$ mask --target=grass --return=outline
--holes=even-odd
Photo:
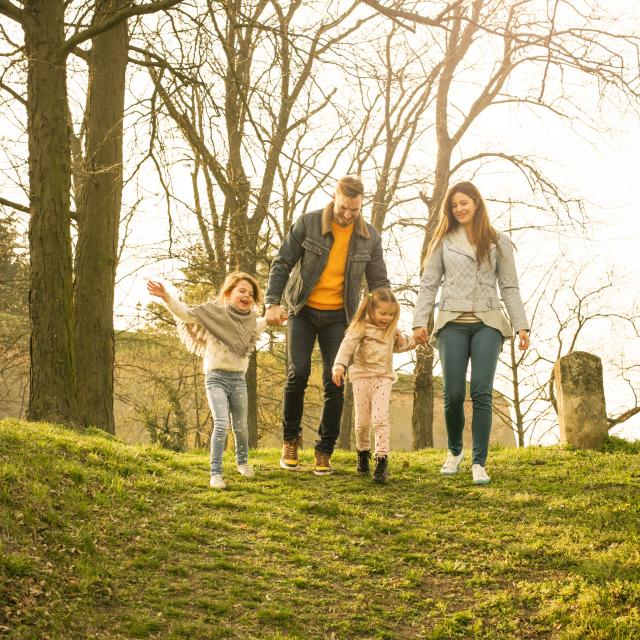
[[[336,452],[333,477],[315,478],[311,473],[311,450],[303,451],[304,472],[288,473],[279,470],[277,450],[251,452],[259,475],[253,482],[236,475],[230,454],[225,460],[227,492],[209,490],[207,457],[205,453],[176,454],[152,447],[130,446],[94,430],[80,433],[57,426],[0,420],[0,636],[12,639],[160,638],[165,639],[256,638],[261,640],[373,638],[488,638],[637,639],[640,635],[640,447],[612,440],[604,453],[548,448],[491,451],[489,469],[495,480],[488,487],[471,486],[468,464],[460,476],[445,480],[437,474],[443,452],[396,453],[391,456],[389,484],[380,487],[356,475],[353,453]]]

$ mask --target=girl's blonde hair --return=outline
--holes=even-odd
[[[497,233],[490,223],[485,202],[477,188],[470,182],[460,182],[449,188],[441,208],[437,225],[428,247],[425,259],[425,263],[437,248],[447,233],[456,230],[460,225],[453,214],[452,209],[452,199],[455,194],[461,193],[472,199],[476,207],[473,222],[472,232],[478,264],[489,260],[491,243],[498,245],[498,238]]]
[[[382,303],[390,303],[394,305],[394,317],[385,331],[385,337],[389,337],[396,329],[400,313],[400,306],[396,298],[391,289],[387,288],[377,288],[366,295],[362,300],[347,330],[361,329],[368,318],[372,322],[372,315],[376,308]]]
[[[262,302],[263,298],[263,294],[260,286],[255,278],[247,273],[240,271],[235,271],[227,274],[218,294],[217,299],[220,302],[226,302],[230,296],[231,292],[238,284],[241,280],[245,280],[251,284],[253,290],[254,304],[258,307]]]

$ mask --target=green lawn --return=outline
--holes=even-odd
[[[304,471],[296,473],[281,472],[275,449],[251,452],[259,477],[246,481],[235,472],[231,456],[225,459],[229,489],[218,493],[208,488],[208,461],[205,453],[175,454],[157,448],[128,446],[95,431],[81,434],[57,426],[0,420],[0,637],[13,639],[82,638],[255,638],[259,639],[442,638],[567,638],[640,639],[640,446],[612,441],[606,454],[553,448],[491,451],[489,468],[495,482],[485,488],[472,486],[468,462],[460,476],[445,480],[438,475],[442,451],[392,454],[389,484],[380,486],[355,475],[354,454],[341,452],[334,456],[335,475],[316,479],[311,472],[312,450],[303,450]]]

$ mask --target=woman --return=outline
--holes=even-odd
[[[434,307],[437,291],[443,285],[438,314],[429,342],[439,349],[443,375],[445,421],[448,435],[448,455],[440,471],[444,475],[456,475],[463,459],[464,400],[466,388],[466,371],[471,360],[472,435],[473,441],[472,474],[474,484],[487,484],[491,481],[485,469],[492,418],[492,401],[493,383],[498,359],[504,340],[512,338],[514,328],[519,338],[519,348],[524,351],[529,345],[529,328],[519,289],[511,241],[507,235],[497,232],[490,224],[485,203],[477,188],[471,182],[461,182],[450,188],[442,207],[438,224],[428,249],[414,314],[414,337],[417,343],[424,344],[429,340],[427,325],[429,316]],[[506,318],[496,288],[497,283],[511,322]]]

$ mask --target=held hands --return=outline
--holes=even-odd
[[[268,326],[281,326],[285,324],[288,318],[288,313],[282,306],[278,305],[273,305],[266,309],[265,316]]]
[[[527,349],[530,345],[530,341],[529,334],[526,330],[521,330],[518,332],[519,342],[519,349],[523,351]]]
[[[429,335],[427,327],[416,327],[413,331],[413,336],[415,340],[417,345],[426,345],[429,339]]]
[[[344,379],[345,369],[342,365],[335,365],[332,369],[332,379],[335,385],[339,387],[343,384]]]
[[[162,283],[150,280],[147,280],[147,289],[150,295],[161,298],[165,302],[169,299],[169,295]]]

